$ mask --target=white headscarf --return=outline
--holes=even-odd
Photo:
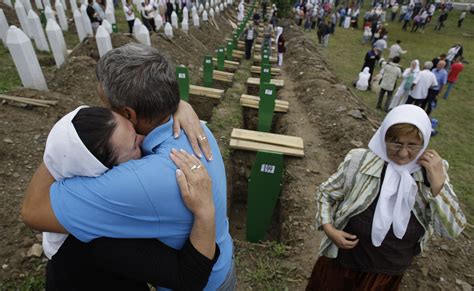
[[[416,69],[415,67],[414,72],[416,75],[419,71],[420,73],[420,67],[419,60],[417,59],[413,61],[416,63]]]
[[[406,231],[414,204],[418,188],[411,174],[420,169],[417,161],[428,146],[431,132],[431,122],[424,110],[417,106],[411,105],[401,105],[396,107],[388,113],[383,122],[369,143],[370,150],[383,160],[389,163],[388,164],[374,215],[372,229],[372,244],[377,247],[380,246],[389,230],[391,225],[393,225],[393,232],[397,238],[402,239]],[[423,138],[423,147],[414,160],[405,165],[399,165],[389,159],[387,155],[385,137],[387,130],[394,124],[407,123],[416,126],[422,134]]]
[[[78,111],[89,106],[80,106],[60,119],[53,127],[48,136],[43,158],[46,166],[55,179],[58,180],[75,176],[83,176],[96,177],[108,170],[86,147],[78,135],[72,122]]]
[[[276,28],[276,43],[278,44],[279,39],[283,31],[283,28],[279,26]]]
[[[89,106],[81,106],[60,119],[53,127],[48,136],[43,159],[46,166],[55,179],[58,180],[75,176],[83,176],[96,177],[108,170],[87,148],[79,137],[72,122],[79,110]],[[45,255],[50,259],[54,256],[67,238],[66,234],[43,232],[43,237],[42,244]]]

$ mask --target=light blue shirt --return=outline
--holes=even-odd
[[[169,156],[172,148],[185,150],[192,154],[192,149],[183,131],[178,139],[174,139],[172,129],[173,119],[171,118],[168,122],[154,129],[145,139],[142,146],[144,157],[139,160],[133,160],[115,167],[99,177],[77,177],[56,182],[51,187],[50,195],[52,208],[58,220],[70,233],[83,242],[87,242],[100,237],[123,238],[155,238],[176,249],[181,249],[190,234],[193,223],[193,216],[183,203],[175,175],[176,167]],[[214,267],[205,290],[216,290],[223,282],[231,267],[233,247],[228,225],[227,210],[226,177],[224,164],[216,141],[209,129],[204,126],[213,154],[214,160],[208,163],[204,158],[200,161],[206,168],[211,178],[216,221],[216,240],[221,252],[219,258]]]
[[[436,68],[431,70],[433,71],[432,72],[436,77],[438,84],[437,86],[434,86],[431,88],[430,89],[439,91],[441,87],[447,83],[448,74],[446,70],[444,68],[440,70]]]

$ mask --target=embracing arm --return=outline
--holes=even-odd
[[[49,172],[43,161],[34,174],[27,189],[25,197],[22,205],[21,214],[23,222],[29,227],[36,230],[63,233],[67,233],[63,226],[59,223],[52,209],[50,201],[50,187],[55,181],[53,177]]]

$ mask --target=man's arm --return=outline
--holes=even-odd
[[[42,162],[33,176],[27,189],[25,197],[22,206],[21,214],[24,223],[29,227],[36,230],[63,233],[68,233],[65,229],[58,221],[52,209],[50,201],[50,187],[55,181],[53,177],[49,172],[44,163]]]

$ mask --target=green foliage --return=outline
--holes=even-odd
[[[35,291],[44,290],[45,288],[44,276],[27,276],[20,281],[20,280],[7,280],[0,282],[0,290],[12,290],[31,291]]]

